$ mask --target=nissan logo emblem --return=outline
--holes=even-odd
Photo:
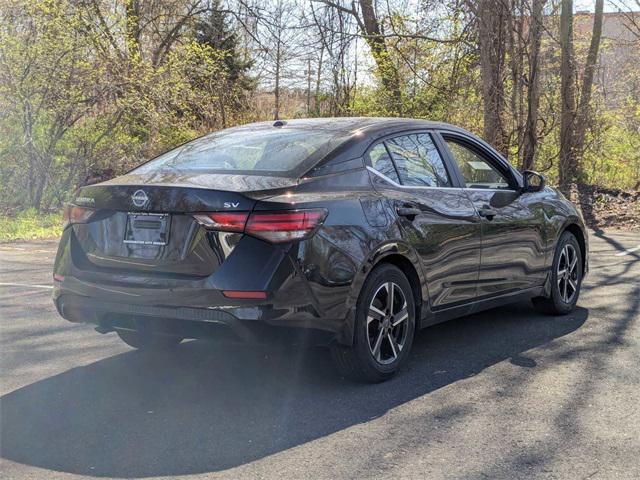
[[[131,198],[134,205],[141,208],[145,206],[148,203],[149,199],[146,193],[142,190],[137,190],[132,196]]]

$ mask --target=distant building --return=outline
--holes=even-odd
[[[629,96],[640,100],[640,12],[611,12],[603,14],[603,28],[598,69],[595,80],[600,91],[606,108],[615,108],[622,105]],[[594,14],[590,12],[578,11],[574,17],[574,35],[576,50],[588,49],[592,33]]]

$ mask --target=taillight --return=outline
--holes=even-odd
[[[81,207],[70,204],[66,204],[64,209],[63,218],[63,228],[65,228],[69,225],[81,223],[87,223],[96,211],[90,208]]]
[[[194,215],[195,219],[205,227],[221,231],[238,232],[243,232],[250,212],[213,212]]]
[[[193,215],[203,226],[220,231],[243,232],[273,243],[280,243],[307,238],[312,234],[325,218],[328,213],[323,209],[301,209],[297,210],[269,211],[239,212],[215,212]]]
[[[322,222],[326,216],[327,212],[323,209],[298,210],[276,211],[269,212],[255,211],[251,214],[247,222],[245,230],[246,233],[275,243],[280,243],[307,238]]]

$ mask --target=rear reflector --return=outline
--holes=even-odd
[[[239,299],[267,299],[267,294],[263,291],[245,291],[227,290],[222,291],[224,296],[228,298]]]
[[[207,228],[223,231],[238,232],[243,232],[250,212],[213,212],[194,215],[197,221]]]
[[[95,210],[90,208],[81,207],[70,204],[66,204],[64,209],[63,218],[63,228],[71,224],[84,223],[88,222],[95,212]]]
[[[299,209],[297,210],[268,211],[240,212],[212,212],[193,215],[197,221],[204,226],[215,230],[235,232],[244,232],[253,236],[275,243],[279,243],[308,238],[324,220],[327,214],[325,209]]]
[[[64,281],[65,277],[62,275],[53,273],[53,280],[59,282],[60,282]]]

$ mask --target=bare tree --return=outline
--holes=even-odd
[[[283,91],[288,87],[297,86],[306,80],[305,70],[307,62],[306,45],[303,39],[306,26],[298,11],[299,5],[293,0],[277,0],[273,2],[265,2],[263,7],[254,6],[250,9],[256,23],[256,46],[255,55],[262,59],[258,68],[262,83],[268,86],[273,94],[273,105],[272,114],[274,119],[279,119],[282,113],[283,101]]]
[[[574,80],[576,72],[575,65],[573,39],[573,0],[562,0],[561,8],[560,21],[561,67],[560,71],[561,83],[561,114],[560,137],[559,170],[559,186],[563,192],[568,193],[570,183],[574,179],[577,166],[573,148],[575,135],[574,123],[575,111],[575,87]]]
[[[532,169],[534,165],[538,140],[537,131],[538,114],[540,99],[540,50],[543,27],[543,11],[545,0],[533,0],[531,8],[529,31],[528,80],[527,103],[527,115],[523,138],[522,169]]]
[[[603,17],[604,0],[596,0],[593,29],[590,45],[585,64],[580,93],[580,98],[576,114],[575,141],[574,149],[577,156],[582,157],[584,150],[585,136],[587,128],[590,122],[590,104],[594,79],[595,71],[597,67],[598,54],[601,41]]]
[[[311,7],[312,20],[317,30],[317,37],[310,40],[320,43],[318,55],[318,73],[316,87],[316,99],[318,99],[322,70],[330,76],[331,88],[328,96],[329,104],[329,112],[333,115],[344,115],[349,113],[357,76],[356,45],[357,39],[357,26],[355,26],[353,17],[329,6],[316,10],[312,2]],[[316,112],[320,115],[319,105],[317,105]]]
[[[575,81],[576,77],[576,70],[573,47],[573,0],[563,0],[560,21],[562,56],[561,73],[561,122],[560,145],[559,186],[564,192],[568,191],[570,183],[574,181],[578,172],[580,158],[583,154],[586,131],[589,123],[589,112],[592,88],[602,32],[604,0],[596,0],[593,29],[590,45],[585,64],[578,104],[576,109]]]
[[[478,0],[476,12],[478,25],[478,38],[482,84],[482,88],[484,111],[484,138],[502,153],[507,157],[508,149],[502,117],[504,109],[504,73],[507,18],[511,14],[502,0]]]
[[[353,16],[357,21],[359,28],[369,47],[377,67],[377,71],[386,96],[385,101],[389,113],[402,115],[402,100],[400,76],[391,56],[381,29],[381,24],[374,7],[372,0],[359,0],[357,8],[355,0],[349,8],[329,0],[312,0],[326,5]]]
[[[508,40],[506,56],[508,58],[511,76],[510,107],[509,117],[505,121],[505,130],[505,138],[509,146],[517,146],[516,156],[521,160],[522,154],[523,139],[526,120],[525,93],[525,87],[527,75],[525,71],[525,61],[527,45],[527,39],[524,33],[528,23],[528,17],[525,12],[525,0],[508,0],[509,13],[507,17],[508,35]]]

